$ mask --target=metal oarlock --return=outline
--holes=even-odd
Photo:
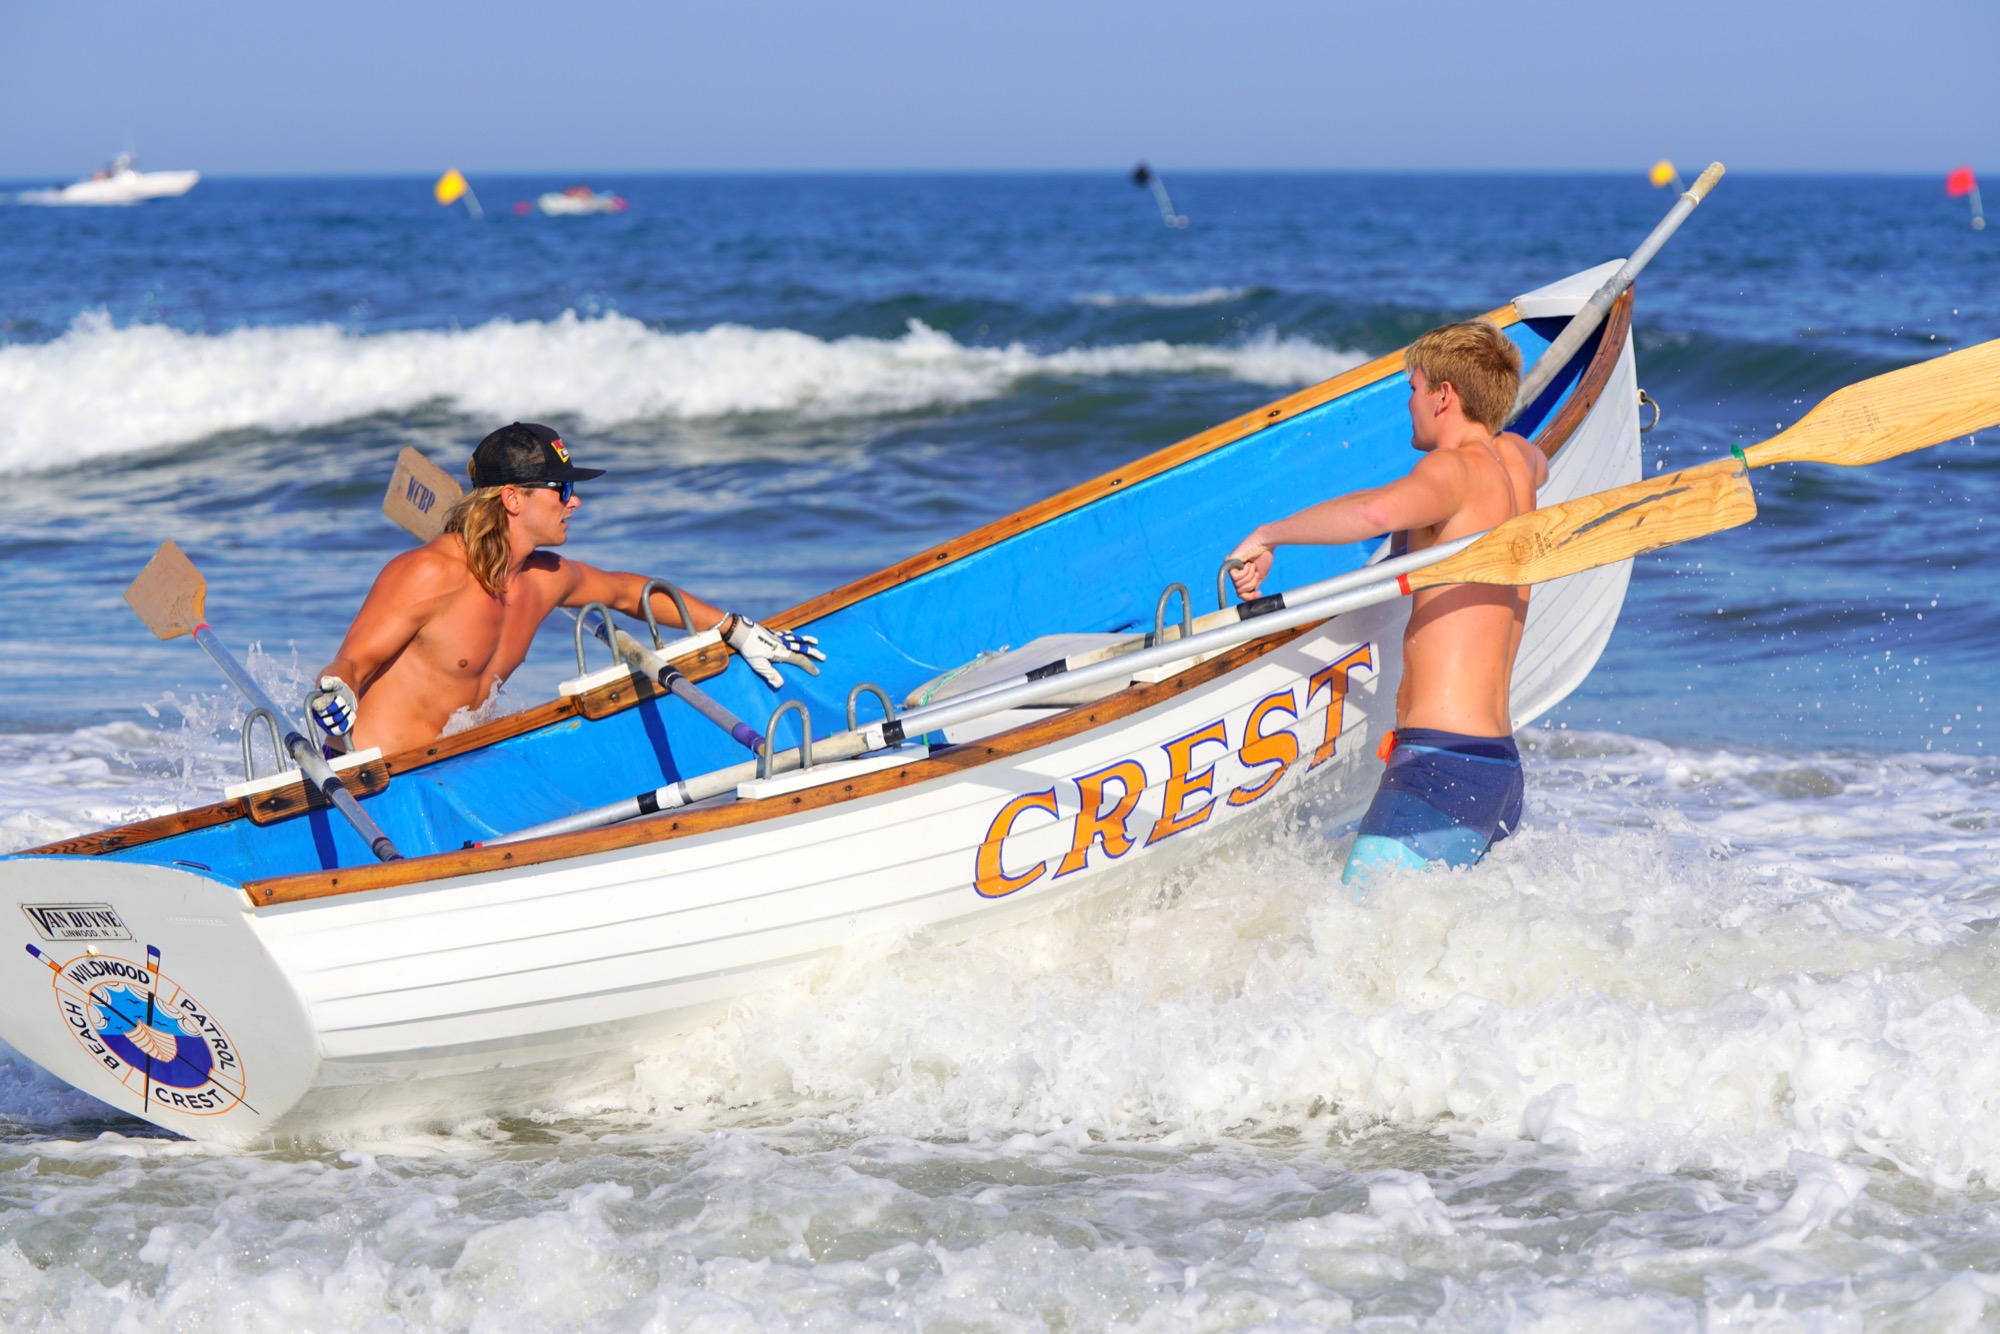
[[[253,739],[253,726],[260,718],[266,724],[277,769],[273,772],[283,771],[284,750],[277,718],[268,708],[258,706],[246,713],[241,722],[242,750],[246,782],[254,782],[258,777],[254,762]]]
[[[1152,642],[1156,644],[1164,642],[1164,636],[1166,609],[1174,595],[1178,592],[1181,602],[1181,639],[1190,638],[1193,633],[1193,621],[1191,605],[1191,594],[1184,584],[1175,582],[1169,584],[1163,591],[1156,606],[1156,611]]]
[[[801,718],[800,769],[807,770],[813,766],[812,732],[810,714],[806,704],[800,700],[792,700],[778,705],[767,722],[763,743],[759,751],[757,777],[763,779],[772,776],[774,741],[778,722],[789,711],[796,710]]]
[[[858,727],[858,705],[862,694],[873,694],[883,706],[885,721],[893,719],[897,714],[890,697],[882,687],[873,683],[863,682],[855,685],[849,693],[846,704],[847,730],[852,731]]]
[[[674,603],[681,620],[681,627],[684,635],[692,635],[696,633],[684,594],[675,586],[662,579],[649,578],[641,588],[639,597],[642,610],[652,637],[653,647],[657,650],[663,647],[664,643],[651,600],[653,590],[657,587],[665,591]]]
[[[1224,560],[1218,570],[1216,578],[1216,593],[1219,610],[1227,609],[1229,605],[1228,596],[1232,585],[1230,576],[1235,569],[1246,567],[1251,562],[1231,557]]]
[[[608,607],[600,601],[594,601],[584,605],[577,614],[574,634],[578,677],[588,676],[585,652],[586,626],[589,614],[594,610],[599,613],[604,629],[604,638],[611,647],[614,666],[620,661],[615,641],[615,627]]]

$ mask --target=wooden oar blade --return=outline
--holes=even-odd
[[[2000,425],[2000,340],[1995,340],[1852,384],[1831,394],[1791,428],[1745,452],[1753,468],[1781,462],[1816,462],[1855,466],[1877,462]]]
[[[165,640],[191,633],[205,621],[205,580],[172,539],[165,541],[125,592],[125,600],[159,639]]]
[[[383,503],[383,513],[421,541],[429,541],[443,531],[445,517],[463,493],[459,485],[443,470],[413,448],[405,447],[399,457]]]
[[[1734,459],[1726,459],[1532,511],[1505,523],[1455,557],[1407,576],[1409,589],[1456,583],[1518,585],[1538,584],[1747,523],[1757,512],[1744,467]]]

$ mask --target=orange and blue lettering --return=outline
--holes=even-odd
[[[1282,777],[1299,756],[1299,745],[1296,735],[1282,727],[1267,735],[1263,730],[1266,717],[1272,713],[1283,713],[1296,723],[1298,711],[1293,689],[1289,687],[1265,697],[1253,707],[1246,721],[1243,745],[1238,752],[1238,759],[1247,770],[1274,763],[1278,766],[1252,787],[1248,785],[1234,789],[1227,798],[1230,805],[1239,807],[1249,804],[1266,794]]]
[[[1306,701],[1307,708],[1323,684],[1330,688],[1323,741],[1315,751],[1309,767],[1316,767],[1334,755],[1343,721],[1345,700],[1349,689],[1351,672],[1358,667],[1373,672],[1375,668],[1373,643],[1365,644],[1313,674],[1309,680]]]
[[[1147,846],[1204,823],[1213,812],[1213,796],[1207,796],[1196,809],[1183,813],[1187,800],[1193,794],[1210,794],[1214,776],[1213,763],[1197,772],[1192,771],[1194,750],[1205,743],[1228,747],[1224,720],[1218,720],[1163,745],[1168,761],[1168,775],[1162,812],[1146,840]]]
[[[1092,845],[1101,842],[1106,853],[1115,860],[1130,850],[1133,843],[1124,827],[1147,785],[1144,769],[1137,761],[1126,759],[1074,780],[1078,788],[1079,804],[1071,847],[1059,863],[1055,879],[1083,869]],[[1109,810],[1103,809],[1105,786],[1115,780],[1123,790]]]
[[[1041,810],[1059,818],[1059,811],[1054,788],[1016,796],[1004,805],[994,819],[977,851],[975,888],[981,896],[1000,897],[1020,890],[1041,877],[1047,871],[1047,862],[1043,861],[1016,876],[1008,876],[1002,862],[1002,845],[1020,816],[1031,810]]]

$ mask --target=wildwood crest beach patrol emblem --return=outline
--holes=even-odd
[[[245,1102],[246,1078],[238,1048],[214,1017],[193,997],[161,973],[159,950],[148,946],[145,964],[92,950],[60,963],[32,944],[27,952],[51,970],[57,1013],[73,1037],[93,1061],[140,1099],[142,1112],[157,1106],[199,1116],[222,1114]]]

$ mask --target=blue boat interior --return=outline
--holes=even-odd
[[[1161,590],[1176,581],[1195,591],[1197,614],[1207,611],[1221,559],[1251,526],[1317,498],[1382,483],[1406,472],[1411,463],[1406,381],[1396,374],[1306,411],[812,621],[828,660],[819,678],[787,670],[784,690],[773,693],[737,659],[702,688],[759,729],[781,700],[803,700],[821,737],[844,728],[847,693],[856,682],[876,682],[897,702],[924,682],[985,652],[1065,632],[1130,632],[1150,629]],[[745,760],[745,750],[677,700],[655,699],[599,720],[565,719],[398,776],[362,804],[408,856],[424,856],[593,807]],[[104,854],[117,860],[194,866],[234,881],[373,863],[372,853],[335,812],[318,809],[264,826],[241,819]],[[1374,543],[1281,551],[1268,587],[1285,588],[1343,573],[1363,565]],[[1567,399],[1595,351],[1593,338],[1515,426],[1531,436]],[[1508,330],[1530,364],[1566,323],[1560,320],[1517,321]],[[779,746],[796,744],[796,713],[780,725]]]

